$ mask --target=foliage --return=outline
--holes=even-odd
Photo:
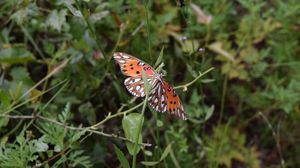
[[[298,0],[278,0],[270,1],[254,0],[174,1],[135,1],[73,0],[61,1],[3,0],[0,4],[0,152],[0,167],[119,167],[142,166],[174,167],[299,167],[300,147],[299,143],[300,93],[299,45],[300,33],[300,5]],[[189,117],[189,121],[182,121],[168,114],[157,113],[149,108],[142,108],[145,99],[132,99],[123,85],[124,78],[113,63],[112,53],[116,51],[126,52],[133,55],[156,67],[164,74],[167,81],[174,85]]]

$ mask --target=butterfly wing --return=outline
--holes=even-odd
[[[164,87],[162,83],[163,82],[156,80],[158,81],[154,82],[151,93],[148,98],[148,103],[155,111],[160,112],[165,112],[167,111],[167,107],[166,92]]]
[[[147,76],[148,77],[153,76],[155,73],[154,69],[149,65],[142,61],[128,54],[120,52],[115,52],[113,55],[114,60],[117,62],[120,67],[123,74],[127,76],[143,77],[142,76],[142,69],[144,69],[145,73]]]
[[[133,95],[139,97],[144,97],[145,95],[144,82],[142,78],[140,77],[132,76],[134,77],[129,77],[125,79],[124,84],[127,90]],[[151,80],[149,77],[148,82],[152,81]]]
[[[187,120],[187,115],[184,111],[183,106],[178,95],[176,93],[172,86],[167,83],[167,82],[163,80],[164,81],[158,81],[156,85],[154,87],[152,92],[149,96],[148,101],[149,105],[155,110],[159,112],[165,112],[167,111],[176,116],[184,120]]]
[[[184,110],[183,107],[183,106],[178,95],[176,93],[172,86],[170,85],[165,81],[163,81],[165,90],[166,90],[167,104],[167,109],[170,113],[175,115],[184,120],[187,120],[187,115]]]

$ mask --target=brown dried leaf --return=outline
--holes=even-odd
[[[211,22],[212,18],[212,16],[210,15],[206,15],[202,9],[200,7],[193,3],[190,4],[192,5],[190,5],[192,9],[196,13],[197,17],[197,22],[200,23],[205,24],[209,24]]]
[[[208,46],[209,49],[225,57],[231,61],[234,61],[234,56],[227,51],[223,48],[223,44],[220,42],[216,42],[211,44]]]

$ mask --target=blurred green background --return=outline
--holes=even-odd
[[[300,5],[299,0],[216,0],[212,1],[196,0],[166,0],[154,1],[118,0],[114,1],[96,0],[47,0],[0,0],[0,7],[0,151],[0,167],[127,167],[134,162],[139,167],[236,167],[240,168],[279,167],[300,167],[300,67]],[[177,89],[190,120],[183,121],[168,114],[157,113],[146,107],[140,143],[151,143],[151,147],[142,145],[135,162],[131,152],[135,135],[140,134],[136,129],[142,109],[140,105],[143,99],[132,100],[133,96],[128,93],[123,85],[124,77],[112,59],[112,53],[117,51],[128,53],[154,66],[160,56],[166,74],[165,79],[175,86],[187,84],[209,69],[215,68],[187,87],[186,92],[181,88]]]

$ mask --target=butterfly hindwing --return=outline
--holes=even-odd
[[[153,83],[152,91],[148,98],[148,103],[155,111],[160,112],[166,112],[167,108],[167,102],[166,98],[165,91],[164,87],[161,81],[157,81]]]
[[[129,92],[133,95],[139,97],[144,97],[145,95],[144,83],[142,78],[140,77],[129,77],[125,79],[124,84]]]
[[[163,81],[165,91],[167,100],[167,111],[171,112],[170,113],[175,115],[184,120],[187,120],[187,115],[184,111],[183,106],[178,95],[176,93],[173,87],[170,85],[165,81]]]
[[[142,70],[143,68],[146,74],[146,75],[150,76],[154,75],[154,71],[153,68],[144,62],[128,54],[120,52],[116,52],[112,55],[115,60],[119,65],[123,74],[127,76],[136,76],[141,77],[142,75]]]

